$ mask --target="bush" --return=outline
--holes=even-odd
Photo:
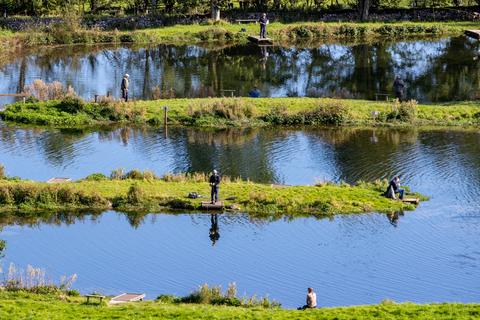
[[[122,168],[117,168],[112,171],[110,175],[110,179],[115,180],[119,180],[123,179],[124,175],[124,169]]]
[[[136,169],[130,170],[132,171],[127,172],[123,178],[124,179],[141,180],[145,179],[144,178],[144,175],[141,170]]]
[[[159,295],[156,300],[157,302],[170,304],[179,302],[180,300],[179,298],[173,295],[165,295],[161,294],[163,295]]]
[[[5,179],[6,177],[5,170],[4,166],[0,164],[0,180]]]
[[[261,118],[264,121],[276,125],[334,125],[338,126],[344,124],[347,120],[349,115],[348,110],[342,102],[334,102],[323,105],[321,105],[311,111],[306,111],[295,114],[291,114],[287,113],[287,108],[283,107],[279,107],[272,109],[273,110]]]
[[[85,108],[85,102],[81,99],[77,97],[65,97],[57,106],[57,108],[61,111],[62,111],[73,114],[83,111]]]
[[[3,205],[8,205],[13,203],[13,196],[10,187],[6,186],[1,186],[0,189],[0,204]]]
[[[416,121],[417,117],[417,102],[414,100],[404,102],[400,102],[397,98],[392,105],[392,112],[388,113],[386,117],[388,121],[396,121],[412,123]]]
[[[94,181],[100,181],[107,180],[108,178],[108,177],[101,173],[95,173],[88,175],[85,179],[85,180]]]
[[[220,305],[250,307],[258,307],[271,308],[281,306],[278,302],[269,300],[267,296],[258,300],[255,295],[249,298],[244,298],[240,299],[236,296],[237,292],[236,283],[230,283],[225,293],[222,293],[221,286],[215,286],[211,287],[207,284],[198,287],[198,289],[194,291],[189,295],[181,298],[175,298],[172,302],[181,303],[188,303],[205,304]],[[171,298],[167,296],[159,296],[166,301],[170,301]]]
[[[142,203],[145,199],[145,195],[143,190],[137,183],[133,183],[130,187],[127,193],[127,201],[129,204],[136,205]]]
[[[189,108],[189,114],[192,118],[197,119],[204,117],[209,116],[230,120],[236,120],[249,119],[255,116],[256,112],[255,108],[251,105],[246,103],[240,99],[223,99],[219,100],[215,100],[202,104],[197,107],[191,105]]]

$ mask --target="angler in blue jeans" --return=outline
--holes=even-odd
[[[395,176],[390,182],[387,191],[387,196],[390,198],[395,199],[395,194],[398,193],[399,193],[399,199],[403,199],[404,197],[405,190],[401,188],[400,187],[400,178],[399,176]]]
[[[213,174],[210,177],[209,181],[211,188],[211,204],[214,204],[219,201],[218,200],[219,186],[221,178],[220,177],[217,170],[213,170]]]

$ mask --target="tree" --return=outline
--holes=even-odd
[[[358,8],[361,20],[364,21],[368,19],[370,6],[371,4],[371,0],[359,0],[358,4]]]

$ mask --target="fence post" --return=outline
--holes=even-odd
[[[164,133],[166,139],[168,136],[168,106],[164,106],[163,108],[164,110]]]

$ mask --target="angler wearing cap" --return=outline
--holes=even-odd
[[[121,84],[122,100],[123,98],[126,103],[128,100],[129,80],[129,74],[125,74],[122,80]]]
[[[218,196],[220,180],[221,180],[219,175],[218,174],[217,170],[213,170],[213,174],[210,177],[209,181],[211,188],[211,204],[216,204],[214,203],[218,202]]]

